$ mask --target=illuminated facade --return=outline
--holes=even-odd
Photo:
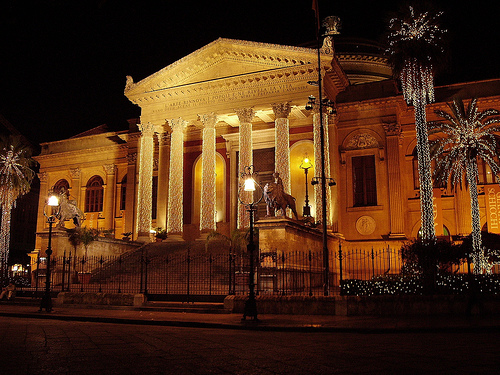
[[[53,186],[65,185],[86,216],[84,225],[104,229],[112,229],[119,240],[125,232],[132,232],[134,239],[149,240],[148,231],[157,227],[166,228],[170,239],[187,240],[203,239],[205,234],[214,229],[229,236],[231,229],[246,227],[248,216],[238,201],[238,177],[244,166],[253,165],[262,185],[273,180],[272,172],[279,171],[286,191],[296,198],[299,215],[305,202],[304,170],[299,167],[305,157],[313,159],[308,178],[319,176],[319,112],[305,109],[309,95],[317,96],[317,87],[307,83],[318,79],[317,50],[226,39],[219,39],[138,82],[128,76],[125,91],[126,97],[141,108],[141,118],[130,122],[129,129],[119,132],[108,132],[102,126],[69,139],[43,144],[40,157],[40,204]],[[385,60],[381,56],[345,53],[334,56],[322,54],[321,59],[325,96],[336,103],[337,115],[325,115],[326,135],[326,175],[338,183],[327,189],[327,222],[331,232],[354,246],[390,245],[416,237],[420,227],[420,213],[414,112],[398,89]],[[470,205],[467,192],[453,192],[434,188],[436,228],[437,235],[461,235],[470,233]],[[500,108],[499,80],[435,88],[436,102],[426,108],[429,120],[435,119],[434,110],[442,107],[457,93],[469,98],[472,90],[480,96],[479,107]],[[485,168],[480,176],[481,226],[487,224],[489,204],[483,191],[495,184],[492,177]],[[321,202],[316,191],[309,185],[309,198],[312,216],[317,220]],[[38,233],[47,229],[39,208]],[[258,211],[258,218],[266,214],[263,202]],[[43,248],[39,237],[36,249]]]

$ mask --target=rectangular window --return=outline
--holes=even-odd
[[[352,157],[353,185],[354,206],[377,206],[376,174],[375,167],[375,155],[369,155],[367,156]]]

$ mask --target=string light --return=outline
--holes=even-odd
[[[214,113],[206,115],[201,115],[200,118],[204,125],[203,133],[202,156],[202,174],[201,183],[200,230],[203,231],[216,229],[215,213],[216,207],[216,136],[215,125],[217,121],[217,117]]]
[[[439,110],[434,112],[445,121],[437,121],[429,122],[429,131],[437,134],[438,138],[431,143],[433,157],[436,161],[435,177],[438,182],[445,184],[450,182],[453,188],[461,186],[464,176],[470,195],[472,226],[472,261],[474,265],[474,273],[491,272],[491,268],[482,245],[480,221],[480,212],[477,187],[478,173],[477,158],[481,158],[491,169],[497,180],[500,173],[500,166],[496,160],[498,157],[495,133],[500,132],[500,111],[493,109],[488,109],[482,112],[477,109],[477,99],[472,99],[467,109],[462,101],[458,99],[448,105],[452,114]]]
[[[183,148],[183,130],[187,123],[188,122],[180,118],[170,120],[171,129],[172,127],[169,173],[169,191],[168,206],[167,229],[167,233],[183,233],[183,161],[184,157]]]
[[[154,125],[150,123],[138,124],[141,132],[140,144],[139,165],[138,196],[139,198],[140,196],[137,214],[137,232],[140,234],[149,233],[151,228],[152,194],[153,161],[154,153]]]
[[[236,111],[240,121],[239,136],[239,172],[243,171],[245,166],[253,165],[253,154],[252,125],[251,121],[255,114],[254,110],[250,108],[246,108],[237,110]],[[244,228],[249,226],[249,219],[243,206],[239,204],[238,211],[238,228]],[[249,194],[246,192],[242,194]]]
[[[27,147],[22,146],[17,138],[9,137],[8,144],[4,144],[0,152],[0,207],[2,211],[0,229],[0,267],[5,272],[7,268],[10,244],[10,232],[11,212],[15,205],[16,200],[21,196],[27,194],[30,190],[32,180],[34,176],[34,172],[30,167],[33,162],[30,151]]]
[[[422,239],[427,242],[435,239],[435,232],[433,210],[432,180],[426,117],[426,104],[434,101],[434,88],[433,83],[435,63],[443,51],[440,45],[441,35],[446,31],[440,29],[437,23],[437,19],[442,13],[432,16],[427,12],[417,15],[411,6],[409,18],[401,19],[394,18],[390,22],[390,27],[392,31],[389,37],[389,57],[395,73],[399,75],[402,85],[404,98],[408,104],[414,106],[417,138],[417,150],[420,190],[421,220]]]

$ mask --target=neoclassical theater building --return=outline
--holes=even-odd
[[[253,166],[261,186],[273,180],[273,173],[278,171],[286,192],[295,197],[300,220],[308,191],[308,199],[314,221],[322,221],[319,184],[311,186],[311,179],[320,175],[320,116],[317,105],[306,111],[310,95],[318,97],[318,53],[316,49],[269,44],[221,38],[137,82],[128,76],[124,95],[142,110],[140,119],[129,120],[129,129],[110,133],[104,125],[66,139],[44,143],[39,157],[41,185],[37,230],[40,234],[48,230],[42,209],[49,192],[64,187],[85,215],[85,226],[113,231],[117,240],[130,231],[134,240],[149,241],[151,228],[165,228],[171,240],[190,241],[203,238],[209,232],[215,230],[227,235],[234,229],[248,226],[248,214],[238,200],[239,177],[245,166]],[[353,246],[399,244],[418,235],[420,221],[415,129],[413,108],[406,104],[386,60],[375,46],[356,42],[339,53],[321,49],[320,58],[324,97],[335,103],[336,114],[323,111],[323,125],[325,140],[325,175],[335,180],[336,185],[327,187],[327,223],[330,234]],[[436,188],[434,192],[437,235],[449,236],[467,235],[471,232],[469,195],[467,191]],[[428,120],[436,119],[434,109],[447,109],[446,103],[457,95],[467,99],[478,95],[480,109],[500,107],[500,79],[436,87],[436,102],[427,107]],[[497,228],[496,201],[492,200],[488,188],[496,188],[491,172],[480,165],[480,189],[481,225],[491,230]],[[303,162],[306,157],[311,161],[307,183]],[[258,218],[263,219],[266,205],[262,202],[257,213]],[[41,235],[34,251],[43,249]]]

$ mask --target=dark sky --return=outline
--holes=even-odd
[[[292,45],[298,45],[315,39],[314,18],[310,0],[281,1],[277,0],[186,0],[182,1],[114,0],[42,0],[34,1],[10,0],[0,2],[0,112],[32,141],[39,142],[63,139],[104,123],[116,129],[126,127],[126,119],[140,116],[139,109],[128,101],[123,94],[126,75],[131,75],[136,82],[144,78],[220,37]],[[449,66],[437,79],[437,84],[462,82],[481,79],[500,78],[500,63],[499,59],[500,35],[497,25],[500,12],[500,2],[478,0],[464,3],[455,1],[433,1],[433,5],[445,12],[442,18],[443,28],[448,29],[450,59]],[[342,35],[380,40],[391,16],[400,9],[401,1],[319,0],[321,18],[334,14],[342,18]]]

